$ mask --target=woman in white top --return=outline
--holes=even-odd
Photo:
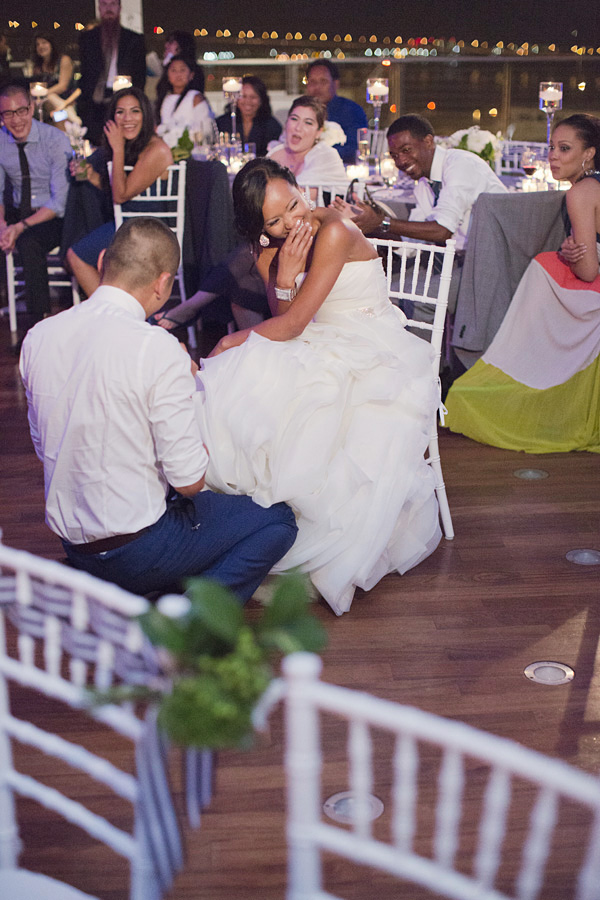
[[[171,57],[164,76],[158,86],[156,103],[157,117],[162,132],[175,128],[188,128],[191,136],[194,132],[205,131],[215,117],[212,110],[202,91],[191,88],[191,83],[195,79],[198,84],[198,75],[203,71],[181,53]]]
[[[325,123],[325,106],[315,98],[304,96],[296,99],[290,108],[284,130],[284,143],[278,145],[268,152],[269,157],[290,170],[300,185],[345,182],[347,178],[342,160],[337,151],[321,140]]]

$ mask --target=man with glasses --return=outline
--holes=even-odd
[[[69,184],[67,170],[71,149],[69,141],[65,134],[57,128],[41,123],[33,118],[33,104],[26,84],[12,82],[0,89],[0,119],[4,128],[0,131],[0,201],[4,200],[6,194],[11,202],[5,211],[4,202],[0,203],[0,249],[6,253],[17,249],[23,269],[29,327],[51,311],[46,257],[47,253],[60,244],[62,224]],[[10,193],[4,190],[10,183]]]

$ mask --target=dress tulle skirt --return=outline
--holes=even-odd
[[[428,345],[405,331],[403,315],[386,302],[331,315],[342,322],[311,323],[299,338],[284,342],[270,341],[254,333],[242,346],[205,361],[195,409],[211,458],[206,480],[213,490],[249,494],[263,507],[284,500],[295,510],[299,528],[297,540],[275,571],[298,566],[309,573],[314,585],[338,615],[350,608],[356,586],[368,590],[390,571],[404,572],[433,552],[441,537],[433,475],[423,458],[438,398]],[[376,272],[373,265],[355,263],[354,273]]]
[[[448,427],[477,441],[498,447],[535,453],[564,452],[574,450],[600,451],[600,277],[590,284],[577,279],[555,253],[543,253],[532,262],[523,277],[499,331],[483,357],[453,384],[446,401]]]

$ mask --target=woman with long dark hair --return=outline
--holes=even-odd
[[[550,140],[549,163],[554,179],[572,183],[565,197],[570,231],[559,252],[543,252],[532,260],[522,278],[498,332],[480,360],[453,384],[446,400],[448,427],[477,441],[499,447],[533,453],[585,450],[600,453],[600,418],[598,392],[600,376],[600,118],[576,113],[557,124]]]
[[[160,133],[175,128],[188,128],[190,136],[197,132],[205,132],[210,128],[210,124],[215,118],[209,103],[204,96],[204,72],[183,54],[177,54],[172,57],[165,69],[165,73],[157,88],[156,115]],[[201,77],[202,89],[191,88],[196,72],[196,83],[198,83],[198,73]]]
[[[155,135],[152,109],[149,101],[140,89],[132,87],[117,92],[111,101],[104,130],[104,143],[94,161],[88,161],[86,176],[89,182],[99,190],[109,190],[112,202],[122,204],[132,199],[154,182],[172,162],[171,150],[159,136]],[[88,296],[98,287],[99,280],[97,261],[101,251],[107,247],[115,231],[114,221],[110,221],[84,237],[67,251],[66,260],[82,288]],[[106,182],[106,166],[108,161],[112,161],[112,172],[110,186]],[[132,171],[126,173],[125,166],[133,166]]]
[[[54,38],[47,33],[37,32],[34,37],[32,48],[32,74],[30,80],[34,82],[41,82],[45,84],[50,98],[54,95],[58,98],[65,99],[71,94],[74,88],[73,73],[73,61],[69,55],[58,50]]]
[[[278,140],[282,130],[280,123],[273,117],[270,102],[265,84],[258,76],[246,75],[242,77],[242,89],[237,105],[237,126],[242,143],[255,143],[257,157],[266,155],[269,142]],[[231,111],[229,106],[225,113],[216,119],[219,132],[231,134]]]

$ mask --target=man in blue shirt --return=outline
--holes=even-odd
[[[12,205],[5,213],[5,206],[0,202],[0,249],[8,253],[16,248],[19,253],[23,270],[27,308],[33,323],[50,311],[50,298],[46,258],[46,254],[60,243],[68,186],[68,163],[71,152],[69,140],[63,132],[56,128],[39,122],[33,118],[34,108],[26,84],[11,82],[0,90],[0,119],[4,127],[0,132],[0,201],[4,201],[6,180],[10,180]]]
[[[339,124],[345,133],[347,139],[344,145],[337,144],[335,147],[345,164],[354,163],[358,147],[357,130],[368,125],[366,114],[360,105],[349,99],[337,94],[340,79],[338,67],[328,59],[317,59],[308,66],[307,73],[306,92],[309,96],[317,98],[327,106],[326,118]]]

